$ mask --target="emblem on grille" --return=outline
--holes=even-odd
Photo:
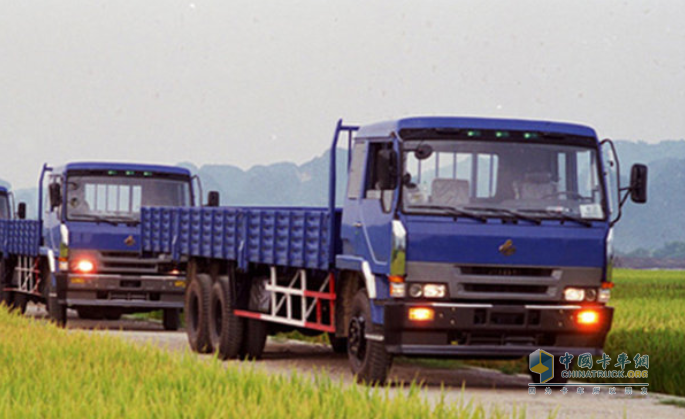
[[[500,245],[498,249],[500,253],[504,255],[505,256],[509,256],[513,255],[516,251],[516,247],[514,245],[512,239],[507,239],[504,244]]]
[[[135,240],[132,235],[129,235],[124,241],[124,243],[128,246],[132,246],[135,244]]]

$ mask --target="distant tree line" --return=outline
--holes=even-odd
[[[642,248],[638,248],[630,252],[624,253],[619,252],[619,255],[626,258],[642,258],[665,259],[676,259],[685,260],[685,242],[679,241],[672,241],[667,243],[663,246],[657,249],[653,250]]]

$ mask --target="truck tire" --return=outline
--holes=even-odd
[[[213,352],[213,348],[209,335],[209,305],[211,286],[211,279],[209,275],[205,274],[197,274],[190,282],[186,291],[185,298],[186,330],[189,342],[192,350],[199,353],[209,353]]]
[[[255,360],[260,359],[264,350],[268,332],[268,324],[262,320],[254,319],[247,319],[245,326],[244,341],[243,349],[241,354],[241,358]]]
[[[105,314],[101,308],[93,307],[78,307],[77,312],[80,319],[89,320],[102,320],[105,318]]]
[[[66,305],[59,303],[58,298],[55,296],[51,297],[48,297],[47,304],[48,313],[50,321],[51,321],[59,327],[65,327],[67,319],[66,310]]]
[[[371,385],[384,384],[392,364],[392,355],[387,352],[384,343],[380,341],[367,339],[366,334],[371,333],[382,336],[382,329],[372,323],[370,302],[366,290],[361,288],[357,293],[352,301],[352,307],[348,338],[348,356],[352,372],[356,376],[357,382]]]
[[[218,276],[212,288],[210,299],[209,320],[209,332],[211,341],[213,346],[216,350],[219,358],[224,360],[240,356],[243,343],[244,320],[234,314],[233,297],[232,287],[229,281],[229,276]]]
[[[115,321],[119,320],[122,316],[122,312],[120,310],[116,309],[107,309],[103,311],[103,315],[105,319],[111,321]]]
[[[335,354],[342,354],[347,352],[347,338],[341,337],[336,337],[335,333],[328,332],[328,337],[330,344],[331,348]]]
[[[18,292],[12,292],[13,296],[10,306],[10,310],[19,312],[21,314],[25,314],[27,306],[29,300],[28,296],[24,293]]]
[[[0,304],[4,304],[8,309],[12,306],[14,294],[13,291],[9,290],[5,291],[5,288],[10,285],[8,280],[9,276],[7,270],[8,262],[4,259],[0,259]]]
[[[163,309],[163,324],[164,330],[171,331],[175,331],[179,329],[180,323],[180,309]]]

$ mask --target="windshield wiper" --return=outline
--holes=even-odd
[[[587,227],[592,227],[592,223],[589,221],[579,217],[564,212],[545,209],[520,209],[519,212],[538,213],[542,213],[554,216],[556,216],[561,219],[567,221],[573,221]]]
[[[493,207],[465,207],[465,209],[479,211],[498,212],[502,214],[506,214],[511,216],[516,219],[520,219],[532,222],[539,225],[542,223],[540,218],[524,214],[515,210],[503,208]]]
[[[475,213],[468,211],[449,206],[433,205],[411,205],[406,207],[409,209],[427,209],[440,210],[453,215],[456,217],[464,217],[473,219],[484,223],[488,221],[486,218]]]

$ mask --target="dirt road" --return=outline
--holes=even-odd
[[[446,369],[419,367],[410,363],[394,363],[390,379],[397,382],[408,382],[415,380],[426,384],[423,393],[428,400],[439,401],[441,384],[446,387],[446,401],[457,402],[462,396],[462,383],[465,387],[463,396],[467,401],[472,399],[484,405],[488,410],[495,409],[509,413],[515,405],[518,412],[524,407],[529,418],[547,417],[552,412],[557,411],[556,418],[592,417],[599,418],[685,418],[685,409],[661,404],[660,400],[674,398],[669,396],[654,394],[639,397],[640,388],[632,388],[636,395],[625,396],[622,388],[617,388],[617,395],[608,395],[608,388],[602,388],[600,395],[593,395],[591,386],[585,387],[585,395],[576,394],[576,387],[568,386],[569,394],[563,394],[557,389],[547,396],[542,388],[538,388],[536,396],[528,394],[529,377],[525,375],[508,375],[495,371],[476,368]],[[287,374],[295,370],[301,373],[320,373],[324,371],[336,380],[353,383],[345,355],[336,355],[326,346],[293,341],[280,341],[269,338],[263,359],[255,363],[257,367],[274,374]],[[117,321],[89,321],[78,319],[74,312],[69,312],[68,329],[88,330],[93,333],[112,335],[137,344],[152,344],[165,350],[182,353],[191,353],[184,332],[165,332],[159,322],[127,318]],[[30,313],[37,317],[43,317],[43,310],[33,308]],[[404,391],[396,387],[391,392]],[[233,365],[240,361],[227,361]]]

